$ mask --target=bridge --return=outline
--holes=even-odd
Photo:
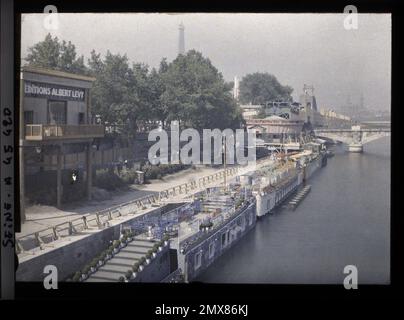
[[[353,152],[363,152],[363,145],[370,142],[381,138],[390,135],[391,131],[391,121],[368,121],[353,126],[349,129],[319,128],[314,129],[314,132],[317,137],[321,138],[321,137],[330,139],[334,141],[345,143],[348,147],[348,151]]]

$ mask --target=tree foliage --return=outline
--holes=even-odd
[[[88,61],[89,69],[89,74],[96,78],[92,90],[92,107],[93,113],[100,115],[103,122],[119,126],[131,136],[137,129],[137,121],[148,115],[147,111],[151,109],[151,97],[149,85],[149,81],[148,66],[141,64],[134,64],[130,66],[128,59],[126,55],[114,54],[108,51],[104,59],[93,50]]]
[[[53,38],[49,32],[44,40],[36,44],[28,49],[28,54],[26,59],[27,65],[55,70],[64,71],[73,73],[84,74],[86,70],[83,56],[77,57],[75,45],[70,42],[66,42],[65,40],[61,41],[56,37]]]
[[[214,67],[208,58],[204,58],[201,53],[194,50],[189,50],[186,55],[180,55],[168,65],[166,72],[162,73],[162,78],[165,84],[165,90],[162,95],[162,103],[165,107],[167,111],[167,121],[175,120],[179,120],[184,127],[192,127],[197,129],[210,128],[231,128],[240,127],[242,119],[241,113],[231,95],[221,73]]]
[[[291,101],[293,89],[289,86],[284,86],[280,84],[275,76],[268,73],[252,73],[254,74],[249,74],[243,77],[242,81],[240,83],[240,100],[242,103],[263,104],[270,101],[278,100],[282,100]]]
[[[91,99],[93,115],[99,115],[103,124],[117,125],[130,136],[134,135],[140,123],[157,122],[165,126],[174,120],[179,120],[182,127],[192,127],[197,129],[212,128],[239,128],[242,122],[241,111],[232,97],[230,84],[225,82],[222,75],[212,64],[208,58],[203,57],[201,53],[191,49],[185,54],[178,55],[176,59],[169,63],[163,58],[158,69],[150,69],[147,65],[140,63],[131,63],[126,55],[107,53],[102,57],[100,53],[92,51],[86,67],[82,56],[77,59],[76,48],[71,42],[61,41],[48,34],[44,41],[38,43],[29,49],[29,53],[26,59],[29,65],[89,75],[95,78],[92,89]]]

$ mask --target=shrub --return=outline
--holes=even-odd
[[[159,179],[165,175],[174,173],[184,169],[190,167],[189,165],[179,164],[170,164],[172,165],[166,164],[153,165],[149,164],[145,164],[143,165],[142,165],[140,170],[144,172],[145,178],[146,180],[151,179]]]
[[[121,276],[120,276],[118,280],[120,282],[124,282],[125,281],[125,277]]]
[[[134,263],[134,264],[132,268],[133,272],[138,272],[140,267],[140,263],[138,262]]]
[[[91,268],[90,265],[86,265],[82,270],[83,275],[84,274],[88,274],[89,273]]]
[[[143,265],[146,261],[145,257],[141,257],[139,261],[140,265]]]
[[[132,276],[133,272],[133,271],[129,269],[125,274],[125,278],[129,280]]]
[[[73,281],[78,282],[80,280],[81,276],[81,272],[79,271],[77,271],[74,275],[72,279]]]
[[[129,184],[134,184],[136,181],[136,170],[134,169],[125,169],[124,171],[123,169],[119,176],[122,180],[124,183]]]
[[[94,186],[111,191],[124,187],[126,184],[122,178],[113,172],[107,169],[100,169],[102,170],[97,170],[96,173],[94,180]]]
[[[119,247],[121,242],[119,241],[121,240],[115,240],[113,243],[113,248],[115,249]]]
[[[94,268],[97,266],[99,260],[96,258],[95,258],[90,262],[89,267],[90,265],[90,269],[91,267]]]
[[[101,261],[105,260],[107,253],[106,252],[102,252],[98,258],[98,260],[103,260]]]
[[[124,242],[126,242],[128,238],[127,234],[125,233],[122,237],[121,241]]]
[[[147,259],[150,259],[152,255],[153,251],[154,250],[149,249],[151,250],[148,250],[145,256]]]

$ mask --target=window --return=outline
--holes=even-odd
[[[214,255],[215,250],[214,246],[214,242],[213,242],[209,244],[209,258],[212,258]]]
[[[84,118],[85,120],[85,116],[84,112],[79,112],[78,115],[78,124],[83,124],[85,123]]]
[[[58,124],[63,125],[61,124],[66,124],[67,120],[67,102],[65,101],[55,101],[49,100],[48,103],[48,124]]]
[[[24,124],[33,124],[33,111],[24,111]]]
[[[29,124],[33,124],[33,111],[24,111],[24,136],[26,133],[25,134],[26,130],[26,126],[25,125]]]
[[[196,270],[200,268],[201,264],[201,262],[202,252],[199,252],[195,254],[194,259],[194,270]]]

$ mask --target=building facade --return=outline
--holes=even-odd
[[[85,180],[87,197],[91,199],[92,169],[92,162],[94,147],[94,139],[104,137],[104,125],[94,124],[94,118],[91,112],[91,89],[94,78],[58,71],[29,67],[25,67],[21,69],[20,99],[20,184],[22,207],[24,202],[26,182],[39,188],[44,184],[54,184],[56,206],[60,207],[63,201],[63,191],[78,180]],[[70,176],[62,171],[63,161],[66,155],[80,152],[85,154],[84,158],[76,159]],[[43,181],[26,181],[26,173],[45,178]]]

